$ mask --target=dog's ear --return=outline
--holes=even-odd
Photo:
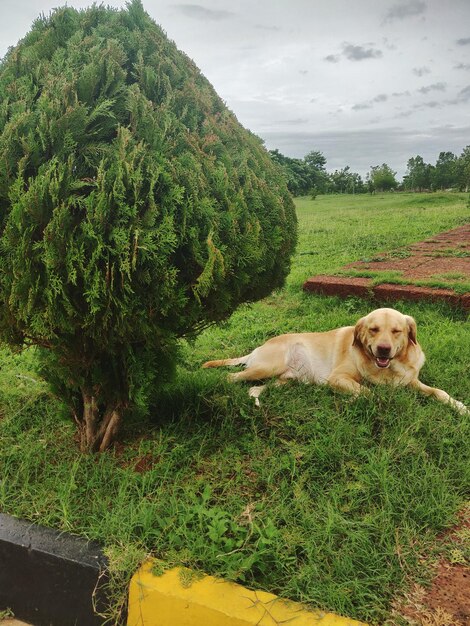
[[[364,317],[360,319],[359,319],[354,328],[354,334],[353,345],[358,347],[361,348],[363,347],[362,338],[363,333],[365,325],[365,319]]]
[[[408,329],[408,338],[409,342],[416,346],[417,342],[417,326],[416,322],[413,317],[407,315],[405,316],[406,320]]]

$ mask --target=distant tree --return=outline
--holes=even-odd
[[[455,154],[449,151],[445,152],[440,152],[439,156],[436,162],[432,175],[433,188],[438,189],[444,189],[452,187],[457,183],[457,174],[458,170],[457,165],[457,158]]]
[[[340,170],[335,170],[330,176],[332,184],[332,189],[333,193],[339,193],[341,194],[346,193],[347,185],[347,173],[349,169],[349,166],[347,166]]]
[[[319,151],[310,151],[304,158],[305,162],[308,166],[317,170],[324,170],[326,165],[327,160],[323,154]]]
[[[398,185],[396,178],[396,173],[387,164],[383,163],[382,165],[372,166],[369,175],[369,180],[374,190],[381,191],[389,191],[395,189]]]
[[[371,177],[371,172],[368,172],[366,175],[365,187],[366,187],[368,193],[371,195],[375,193],[375,189],[373,181]]]
[[[308,194],[314,183],[310,174],[309,169],[303,159],[292,159],[291,165],[291,169],[295,176],[297,181],[298,186],[298,190],[295,195],[299,196]]]
[[[326,159],[320,151],[312,151],[306,155],[303,159],[291,158],[280,153],[278,149],[270,151],[271,158],[280,165],[284,172],[289,190],[295,196],[309,195],[314,189],[316,193],[326,193],[329,185],[329,176],[325,169]]]
[[[365,189],[364,181],[363,181],[361,176],[357,173],[351,173],[350,177],[352,188],[352,190],[350,186],[350,193],[364,193]]]
[[[328,189],[329,176],[328,175],[325,168],[326,163],[326,159],[320,151],[311,151],[304,157],[303,161],[306,167],[307,176],[310,184],[310,189],[316,191],[316,193],[325,193]]]
[[[425,189],[430,189],[432,184],[432,175],[433,167],[430,165],[425,163],[423,157],[418,155],[409,159],[407,163],[407,172],[404,177],[403,185],[405,189],[417,191],[421,191]]]
[[[459,190],[468,192],[470,189],[470,145],[464,148],[461,154],[457,160],[455,169],[456,173],[456,183],[459,189]]]
[[[364,184],[360,175],[350,171],[350,167],[347,166],[340,170],[336,170],[330,175],[331,185],[331,191],[334,193],[362,193],[364,190]]]
[[[330,175],[326,171],[322,170],[317,170],[314,172],[313,181],[314,183],[312,188],[315,189],[317,193],[323,194],[331,192],[331,186]]]
[[[280,166],[284,174],[289,191],[292,195],[297,196],[306,195],[310,190],[312,186],[307,166],[303,160],[288,157],[282,154],[277,148],[269,152],[272,159],[275,162]]]

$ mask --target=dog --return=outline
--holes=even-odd
[[[325,332],[298,333],[284,334],[270,339],[247,355],[237,358],[209,361],[203,364],[203,368],[244,365],[245,369],[229,376],[232,382],[261,380],[276,377],[276,384],[283,384],[291,380],[299,380],[306,383],[329,384],[332,388],[357,396],[371,392],[361,383],[365,381],[376,384],[388,384],[392,386],[410,386],[426,396],[432,396],[439,401],[448,404],[461,415],[470,415],[470,410],[461,402],[453,398],[443,390],[426,385],[419,380],[419,373],[425,362],[425,356],[417,340],[417,327],[414,319],[392,308],[378,308],[359,320],[354,326],[343,327]],[[266,385],[250,387],[249,393],[259,407],[259,397]]]

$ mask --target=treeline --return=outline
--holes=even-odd
[[[270,150],[271,157],[284,171],[290,192],[295,196],[335,193],[372,193],[376,191],[404,190],[421,191],[429,191],[447,189],[456,189],[460,191],[470,191],[470,146],[467,146],[459,157],[451,152],[441,152],[435,164],[425,163],[422,157],[418,155],[409,159],[407,163],[407,171],[401,183],[397,179],[397,174],[386,164],[372,166],[364,180],[358,173],[354,172],[347,166],[332,173],[326,171],[326,159],[320,151],[311,151],[302,159],[286,157],[277,150]]]
[[[457,156],[453,153],[449,151],[440,153],[435,165],[425,163],[423,158],[418,155],[408,160],[407,165],[407,172],[403,180],[403,185],[404,189],[413,190],[417,191],[456,188],[462,191],[469,191],[470,187],[470,146],[466,146],[460,156]]]

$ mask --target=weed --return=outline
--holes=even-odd
[[[14,618],[14,614],[12,610],[8,608],[4,610],[0,610],[0,621],[3,620],[9,619],[10,618]]]
[[[124,546],[116,543],[105,548],[105,554],[108,560],[109,566],[109,579],[103,588],[109,601],[109,605],[106,610],[101,616],[106,619],[106,624],[121,624],[125,615],[127,604],[127,590],[132,576],[142,562],[146,557],[146,553],[144,549],[133,543]]]
[[[433,252],[426,255],[438,258],[465,258],[470,257],[470,251],[456,248],[450,248],[448,249],[444,249]]]
[[[375,270],[347,269],[336,272],[337,275],[355,277],[369,278],[372,279],[372,286],[385,283],[396,284],[407,284],[407,280],[403,278],[403,274],[401,271],[393,270]]]
[[[365,259],[361,259],[361,261],[366,263],[375,262],[385,262],[391,259],[403,259],[411,257],[411,252],[409,248],[401,248],[396,250],[395,250],[375,256],[371,258]]]

